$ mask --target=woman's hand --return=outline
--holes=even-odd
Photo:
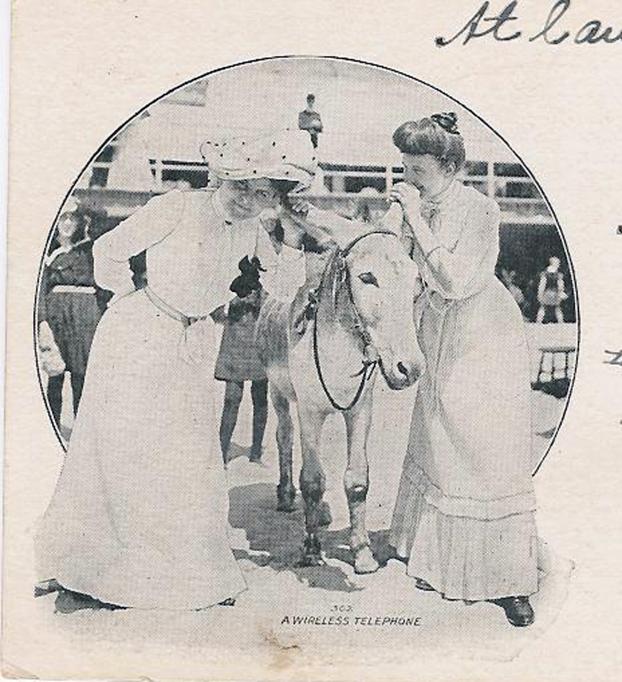
[[[224,324],[227,318],[226,309],[226,305],[221,305],[209,314],[214,322],[218,324]]]
[[[56,345],[53,333],[47,321],[43,320],[39,325],[39,331],[38,336],[39,346],[41,350],[47,350],[52,347]]]
[[[41,364],[43,369],[48,376],[56,376],[64,373],[65,369],[65,363],[62,358],[60,351],[56,343],[51,329],[47,321],[43,320],[39,325],[38,341]]]
[[[285,244],[293,248],[297,249],[301,248],[302,240],[305,230],[299,223],[303,219],[300,213],[280,207],[276,208],[265,209],[259,216],[260,221],[263,228],[271,238],[280,244]],[[298,201],[296,206],[302,206]]]
[[[393,185],[390,195],[390,201],[399,203],[402,207],[406,221],[412,226],[417,224],[420,219],[420,211],[421,201],[419,192],[415,187],[404,182]]]
[[[304,197],[300,196],[291,196],[290,199],[290,210],[296,215],[303,219],[307,217],[310,209],[310,203]]]
[[[276,208],[266,208],[260,213],[259,218],[261,224],[263,228],[269,235],[273,234],[277,226],[279,218],[279,210]]]

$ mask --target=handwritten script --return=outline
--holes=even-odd
[[[622,350],[618,351],[614,351],[604,350],[605,354],[609,356],[604,362],[606,364],[617,365],[622,366]]]
[[[572,26],[571,0],[559,0],[552,5],[547,16],[543,17],[544,23],[533,32],[524,30],[517,12],[519,1],[515,0],[507,4],[501,12],[495,15],[490,8],[490,2],[486,0],[479,8],[453,36],[448,38],[440,36],[435,39],[437,47],[445,47],[457,41],[464,45],[475,39],[488,37],[499,42],[507,42],[521,39],[531,42],[539,41],[551,45],[558,45],[565,43],[592,45],[596,43],[611,44],[615,43],[622,44],[622,28],[617,29],[598,19],[588,21],[579,26]]]

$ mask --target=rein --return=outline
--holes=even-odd
[[[368,359],[367,354],[368,349],[372,346],[370,337],[362,322],[353,297],[350,281],[349,271],[345,268],[348,297],[355,317],[354,326],[363,340],[365,356],[362,361],[362,368],[351,377],[362,376],[354,396],[348,405],[340,405],[331,394],[325,381],[320,362],[318,343],[318,319],[317,315],[322,294],[324,290],[326,274],[331,264],[337,259],[341,259],[345,265],[345,259],[350,253],[355,245],[367,237],[373,235],[385,234],[397,237],[394,232],[387,230],[375,230],[360,235],[347,244],[344,249],[338,249],[323,271],[314,304],[313,315],[313,332],[312,341],[314,361],[318,378],[324,392],[332,407],[340,411],[347,411],[353,408],[361,397],[367,383],[371,378],[379,362],[377,352],[372,353],[376,359]]]

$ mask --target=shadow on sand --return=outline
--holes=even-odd
[[[315,567],[303,567],[299,565],[304,535],[304,521],[301,502],[298,497],[296,511],[289,513],[276,511],[276,486],[266,483],[255,483],[230,489],[230,502],[229,523],[235,528],[244,530],[251,551],[239,550],[234,551],[237,560],[246,559],[262,567],[268,566],[276,571],[290,571],[298,581],[310,587],[334,591],[351,592],[364,589],[351,581],[346,571],[332,563]],[[349,527],[337,530],[321,530],[320,535],[324,556],[328,559],[334,559],[351,566],[353,562],[349,546]],[[388,530],[370,533],[372,550],[382,565],[388,558],[387,541]]]

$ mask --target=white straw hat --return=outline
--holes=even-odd
[[[290,180],[298,183],[300,189],[309,187],[313,180],[317,166],[317,159],[307,131],[286,129],[270,134],[253,137],[241,137],[225,139],[208,139],[201,146],[201,154],[208,163],[209,170],[223,180],[243,180],[255,178],[266,178],[278,180]]]

